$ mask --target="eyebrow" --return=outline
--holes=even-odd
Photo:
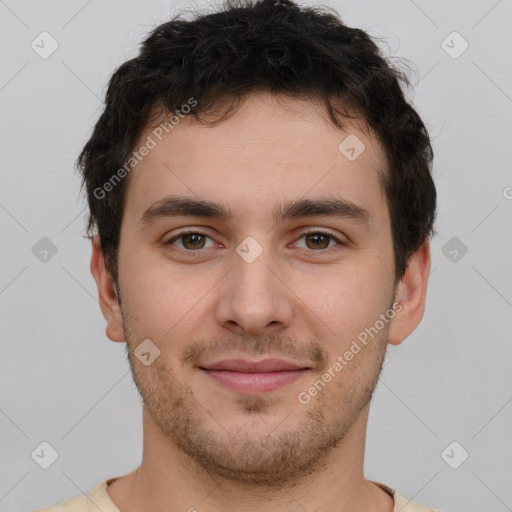
[[[368,210],[348,200],[341,198],[320,198],[318,199],[303,199],[290,201],[276,207],[272,211],[275,225],[283,222],[288,219],[319,216],[343,218],[354,220],[369,228],[371,216]],[[143,214],[139,222],[142,229],[148,227],[157,220],[171,217],[188,216],[217,219],[223,221],[228,221],[233,217],[228,206],[221,203],[179,196],[167,196],[149,207]]]

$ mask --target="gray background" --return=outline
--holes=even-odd
[[[128,473],[139,464],[142,451],[141,405],[124,356],[124,344],[110,342],[105,335],[105,322],[99,309],[95,284],[89,270],[90,246],[84,235],[84,201],[79,196],[79,181],[72,167],[97,118],[107,80],[118,64],[135,55],[138,43],[155,24],[168,19],[170,13],[191,3],[162,1],[44,1],[0,0],[0,32],[3,59],[0,74],[1,163],[0,214],[1,227],[0,320],[1,344],[0,371],[0,511],[19,512],[50,505],[88,492],[103,479]],[[512,200],[511,149],[512,92],[511,53],[512,2],[508,0],[450,1],[375,0],[326,2],[337,9],[345,21],[386,39],[385,54],[405,57],[415,64],[413,99],[432,136],[435,153],[435,178],[439,194],[438,235],[432,243],[432,266],[425,317],[415,332],[400,347],[391,347],[370,415],[365,469],[367,477],[387,483],[408,497],[446,511],[512,511],[512,413],[511,358],[512,258],[511,223]],[[58,452],[58,459],[47,469],[42,469],[30,455],[45,440]],[[42,31],[48,31],[60,47],[44,60],[30,46]],[[448,55],[440,44],[455,30],[470,44],[458,59]],[[42,262],[31,250],[41,238],[48,237],[58,250]],[[460,39],[447,39],[452,54],[462,48]],[[441,454],[454,440],[458,445],[443,458]],[[464,448],[470,457],[455,469],[451,468],[461,461]]]

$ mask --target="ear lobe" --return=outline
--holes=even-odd
[[[106,334],[109,339],[113,341],[120,342],[126,341],[123,326],[121,310],[117,295],[117,291],[112,277],[105,264],[104,254],[100,244],[99,235],[95,235],[92,240],[92,253],[90,267],[91,272],[96,282],[100,307],[103,315],[107,321]]]
[[[395,302],[401,304],[401,309],[397,313],[390,323],[390,327],[388,333],[388,344],[398,345],[413,332],[420,322],[424,313],[428,280],[431,265],[430,248],[429,242],[427,241],[411,256],[404,275],[398,284],[395,295]]]

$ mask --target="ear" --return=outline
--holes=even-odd
[[[116,293],[114,282],[110,273],[107,269],[105,263],[104,255],[100,245],[99,235],[96,234],[92,240],[92,253],[90,267],[91,272],[97,284],[99,301],[100,307],[104,317],[107,321],[106,334],[109,339],[113,341],[120,342],[126,341],[124,332],[120,305]]]
[[[413,255],[410,259],[403,277],[396,287],[395,302],[401,304],[401,309],[397,308],[397,312],[395,316],[391,321],[388,333],[388,343],[394,345],[398,345],[413,332],[420,322],[424,313],[428,280],[431,265],[430,248],[429,242],[427,240]]]

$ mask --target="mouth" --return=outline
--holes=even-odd
[[[241,359],[233,359],[229,360],[225,360],[199,367],[202,372],[209,378],[221,385],[241,394],[252,395],[259,395],[273,391],[278,389],[297,380],[310,370],[310,367],[294,364],[278,359],[268,359],[257,362],[252,362]]]

